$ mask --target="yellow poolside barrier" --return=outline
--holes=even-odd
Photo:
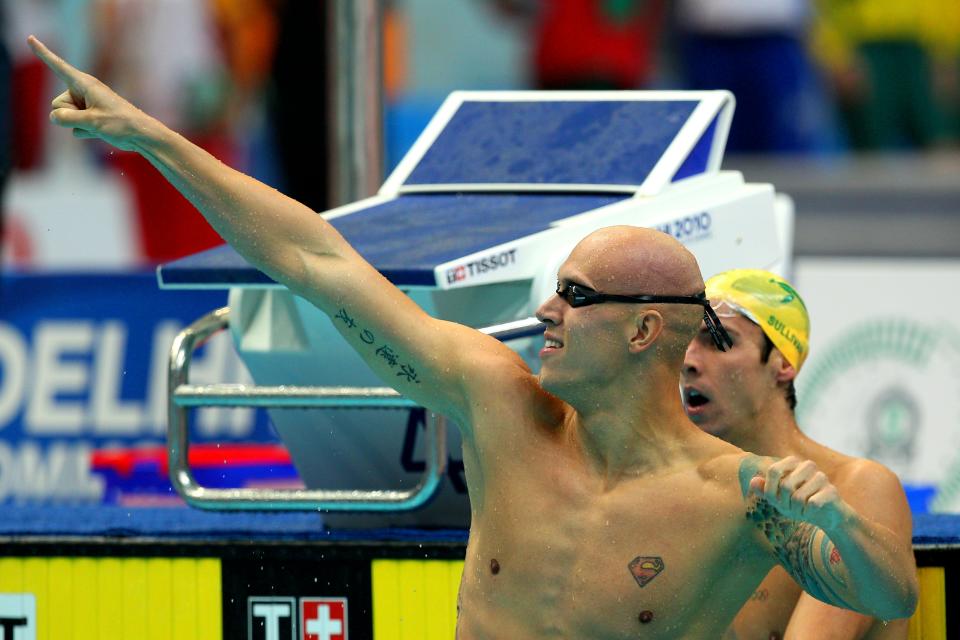
[[[464,562],[460,560],[413,560],[377,559],[371,563],[372,582],[373,624],[374,640],[448,640],[454,636],[456,621],[456,600]]]
[[[0,594],[32,595],[36,608],[36,640],[114,640],[129,639],[158,640],[217,640],[222,638],[221,563],[217,558],[158,558],[0,557]]]
[[[946,640],[946,604],[945,573],[943,567],[920,567],[918,573],[920,588],[920,596],[917,610],[910,620],[908,640]]]

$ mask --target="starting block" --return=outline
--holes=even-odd
[[[456,92],[450,95],[376,196],[320,213],[376,268],[433,316],[480,328],[528,318],[554,290],[557,269],[580,238],[601,227],[624,224],[655,228],[676,237],[696,255],[705,278],[727,268],[765,268],[788,276],[792,257],[793,209],[791,201],[768,184],[747,184],[741,174],[719,169],[735,103],[730,92],[637,92]],[[162,288],[221,288],[229,290],[229,327],[239,352],[257,385],[369,387],[382,384],[345,342],[325,315],[251,266],[229,247],[220,247],[159,267],[157,277]],[[271,419],[289,451],[306,487],[367,492],[408,485],[428,467],[422,410],[403,406],[351,408],[271,410]],[[447,438],[448,464],[430,504],[411,512],[386,508],[366,509],[353,502],[348,510],[378,512],[350,523],[377,526],[464,526],[470,521],[457,432]],[[508,343],[537,371],[541,337],[528,333]],[[256,508],[291,508],[262,503]]]

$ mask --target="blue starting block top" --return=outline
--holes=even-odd
[[[433,186],[447,184],[587,185],[641,185],[664,154],[697,105],[695,100],[660,102],[605,101],[601,102],[471,102],[462,104],[404,181],[404,186]]]
[[[627,199],[625,194],[588,195],[568,194],[445,194],[406,195],[370,206],[355,214],[332,219],[331,223],[362,256],[396,285],[435,285],[434,268],[438,265],[475,252],[548,229],[552,222]],[[223,246],[165,265],[160,272],[162,286],[171,287],[202,283],[215,286],[270,285],[274,281],[250,265],[230,247]]]
[[[325,216],[368,261],[398,286],[438,286],[443,265],[469,265],[486,251],[493,256],[508,243],[539,234],[549,243],[547,232],[563,220],[606,207],[630,198],[655,195],[677,179],[718,170],[734,104],[729,92],[456,92],[450,96],[375,197],[327,212]],[[221,247],[162,266],[157,272],[161,287],[178,288],[265,286],[276,284],[228,247]]]

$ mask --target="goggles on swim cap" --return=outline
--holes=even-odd
[[[744,316],[758,325],[759,323],[748,310],[736,306],[725,300],[714,298],[710,300],[712,309],[719,318],[731,318],[739,316]]]
[[[704,322],[708,329],[717,348],[721,351],[725,351],[727,346],[732,346],[732,340],[711,307],[710,302],[703,292],[693,296],[659,295],[652,294],[622,295],[601,293],[583,285],[569,283],[563,286],[558,281],[556,294],[574,308],[607,302],[632,303],[660,303],[695,304],[704,307]]]
[[[798,372],[807,357],[809,341],[809,319],[805,305],[796,290],[780,276],[768,271],[756,269],[738,269],[724,272],[710,278],[706,284],[706,294],[716,315],[720,317],[730,317],[736,312],[757,324],[774,345]]]

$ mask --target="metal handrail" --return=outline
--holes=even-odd
[[[411,408],[420,406],[388,387],[334,387],[238,385],[234,384],[188,385],[189,370],[193,352],[213,335],[229,327],[229,308],[225,307],[210,313],[191,324],[177,335],[171,348],[168,379],[168,454],[170,479],[174,488],[190,506],[213,510],[309,510],[368,512],[396,512],[416,509],[426,504],[438,491],[447,460],[446,418],[430,412],[427,422],[427,462],[419,483],[409,490],[347,490],[236,488],[220,489],[204,487],[196,481],[189,466],[189,408],[217,406],[275,408]],[[480,329],[485,333],[503,341],[542,333],[545,326],[533,317]]]

